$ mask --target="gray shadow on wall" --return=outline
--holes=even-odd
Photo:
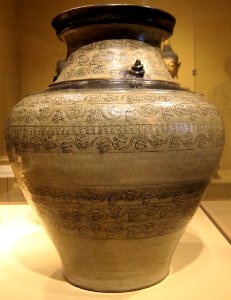
[[[188,232],[186,231],[183,235],[181,239],[181,240],[176,248],[175,253],[174,253],[171,265],[171,273],[173,274],[180,271],[182,269],[194,262],[200,255],[203,250],[204,246],[203,242],[200,238],[197,233],[192,232]]]
[[[231,169],[231,155],[230,157],[231,149],[231,141],[230,137],[231,133],[231,56],[227,56],[224,60],[223,67],[227,80],[215,86],[210,90],[208,94],[208,98],[210,102],[216,105],[216,106],[220,112],[223,118],[225,127],[225,146],[222,159],[223,163],[222,162],[222,167],[226,166],[224,167],[227,169]]]

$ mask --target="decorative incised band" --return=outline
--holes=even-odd
[[[97,126],[67,127],[62,128],[58,127],[35,127],[13,126],[8,129],[8,133],[7,146],[13,149],[17,152],[56,152],[69,153],[86,151],[99,153],[114,152],[134,152],[138,151],[142,152],[149,151],[175,151],[191,149],[215,148],[223,146],[223,131],[219,128],[218,124],[204,124],[196,123],[198,130],[194,132],[188,129],[193,124],[185,124],[151,125],[142,124],[138,125]],[[186,128],[185,133],[182,129]]]
[[[66,81],[99,79],[110,80],[112,79],[117,80],[132,79],[136,77],[130,72],[131,68],[134,64],[135,60],[141,60],[145,70],[144,77],[145,80],[158,80],[168,82],[174,82],[167,70],[161,57],[160,49],[151,46],[141,41],[137,41],[133,39],[106,39],[106,40],[94,42],[86,45],[79,48],[77,43],[77,49],[71,53],[56,81],[65,83]]]
[[[68,121],[72,121],[79,122],[78,125],[84,124],[88,125],[98,123],[99,121],[104,122],[110,120],[112,125],[113,125],[119,121],[130,124],[141,119],[150,123],[150,118],[157,120],[157,122],[166,121],[175,121],[180,119],[182,121],[200,121],[207,117],[207,121],[220,121],[217,111],[211,105],[201,105],[173,104],[159,105],[153,104],[133,105],[132,107],[129,105],[112,105],[108,104],[107,106],[99,105],[94,108],[90,106],[84,107],[77,104],[75,106],[65,107],[56,107],[46,106],[37,109],[28,107],[26,108],[15,109],[14,114],[11,115],[9,121],[13,125],[28,125],[33,123],[39,121],[41,125],[49,124],[61,124]]]
[[[36,202],[43,203],[47,201],[47,197],[54,199],[56,204],[74,204],[78,203],[90,205],[107,205],[111,206],[121,204],[119,205],[138,204],[154,204],[180,201],[198,196],[200,196],[203,192],[208,183],[207,181],[193,182],[189,182],[185,182],[164,184],[158,184],[149,186],[137,187],[126,187],[120,188],[111,186],[93,187],[79,187],[77,190],[70,187],[65,188],[44,186],[41,183],[37,188],[28,187],[28,192],[37,198]]]
[[[46,106],[54,108],[54,106],[70,105],[77,105],[81,103],[83,105],[110,104],[114,105],[123,104],[138,104],[142,105],[149,104],[161,104],[166,103],[166,105],[176,105],[179,107],[183,107],[183,111],[187,112],[188,110],[185,111],[185,105],[190,105],[191,108],[192,104],[197,111],[197,112],[206,108],[210,107],[210,110],[213,109],[214,113],[216,112],[215,107],[207,103],[205,97],[201,95],[192,93],[190,94],[186,92],[179,92],[175,91],[170,93],[154,91],[147,91],[144,93],[137,91],[136,92],[132,91],[121,92],[111,90],[110,92],[106,91],[102,92],[95,91],[90,93],[89,91],[86,93],[82,91],[72,91],[70,90],[63,93],[52,91],[40,94],[34,95],[30,95],[26,97],[15,106],[15,108],[26,108],[35,107]]]
[[[67,234],[74,231],[76,235],[82,238],[104,239],[108,238],[113,239],[133,239],[158,236],[172,233],[185,226],[197,208],[200,198],[208,182],[186,182],[184,183],[178,183],[126,189],[105,188],[97,189],[82,188],[78,190],[65,189],[46,187],[41,186],[30,191],[34,202],[38,210],[39,214],[50,230],[57,230]],[[53,205],[47,205],[52,201]]]
[[[139,93],[103,93],[99,94],[87,93],[76,93],[70,92],[61,97],[56,93],[36,97],[32,96],[27,97],[17,105],[8,120],[7,133],[7,145],[12,147],[18,152],[28,151],[57,152],[69,153],[86,151],[103,153],[108,152],[160,151],[182,150],[204,148],[222,147],[224,133],[220,117],[214,107],[205,103],[203,97],[196,98],[177,92],[173,96],[162,94],[148,93],[144,96]]]

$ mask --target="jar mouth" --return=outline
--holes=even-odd
[[[176,21],[174,17],[170,14],[164,11],[150,7],[146,6],[142,6],[125,4],[109,4],[107,5],[92,5],[79,7],[68,10],[61,13],[56,16],[52,21],[52,25],[56,32],[58,36],[70,29],[80,28],[85,26],[101,24],[133,24],[146,26],[155,28],[163,31],[163,35],[166,35],[166,38],[172,35],[173,31]]]

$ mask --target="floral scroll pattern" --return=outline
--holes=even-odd
[[[68,80],[74,80],[94,78],[121,78],[126,78],[127,72],[135,62],[136,57],[137,58],[141,59],[145,66],[145,79],[155,79],[172,81],[171,77],[167,71],[161,59],[161,55],[159,49],[153,47],[140,41],[121,39],[123,40],[114,40],[98,41],[82,47],[74,51],[69,57],[60,75],[56,82],[60,82]]]
[[[11,124],[23,123],[29,125],[36,121],[43,122],[49,122],[52,124],[60,124],[66,121],[75,121],[90,124],[94,124],[99,121],[106,121],[108,120],[116,122],[119,120],[130,123],[141,118],[152,118],[157,117],[164,121],[171,121],[180,117],[190,120],[199,120],[203,117],[207,116],[213,118],[217,118],[217,113],[211,106],[199,105],[186,105],[186,104],[162,106],[154,104],[146,104],[142,105],[136,105],[132,107],[129,105],[118,106],[114,105],[110,105],[93,108],[91,107],[84,108],[78,105],[62,108],[45,106],[36,110],[34,109],[24,108],[16,110],[11,118]]]
[[[61,97],[54,93],[48,95],[34,96],[27,97],[15,107],[14,111],[9,118],[7,127],[8,135],[7,145],[16,151],[23,152],[27,151],[34,152],[57,152],[68,153],[85,151],[102,153],[111,152],[166,151],[218,147],[222,147],[224,133],[219,115],[212,105],[206,104],[202,96],[198,97],[198,104],[193,101],[194,97],[176,92],[173,96],[166,94],[154,94],[149,91],[145,96],[141,93],[101,93],[96,94],[88,93],[77,94],[70,92]]]
[[[34,202],[39,211],[40,215],[45,222],[55,230],[66,232],[73,231],[81,238],[88,238],[103,239],[107,238],[116,239],[133,239],[170,234],[185,226],[193,214],[198,205],[200,197],[203,192],[207,182],[187,182],[183,183],[178,183],[152,186],[140,189],[134,188],[119,190],[101,190],[85,188],[75,191],[68,189],[53,188],[45,186],[41,186],[30,190]],[[47,200],[54,202],[54,206],[48,207]]]
[[[26,97],[16,105],[16,108],[30,107],[49,106],[75,105],[79,104],[84,100],[85,105],[112,104],[145,104],[163,103],[176,104],[193,104],[197,107],[203,105],[208,106],[204,96],[198,94],[196,95],[191,95],[186,92],[181,91],[181,92],[174,91],[172,94],[168,93],[160,93],[148,91],[145,93],[138,93],[134,92],[126,91],[126,93],[122,92],[119,93],[114,91],[106,92],[100,92],[94,91],[94,93],[87,93],[75,91],[66,91],[65,95],[61,95],[57,92],[52,92],[35,95],[31,95]]]
[[[78,128],[74,127],[60,128],[61,127],[52,128],[22,127],[11,128],[11,139],[7,141],[16,152],[60,152],[64,153],[83,152],[83,151],[101,153],[113,152],[162,151],[177,151],[189,149],[193,149],[214,148],[222,146],[222,137],[223,133],[221,128],[216,124],[193,124],[193,126],[197,128],[196,132],[188,130],[192,124],[184,124],[171,124],[167,126],[149,125],[135,125],[127,127],[125,126],[114,126],[84,127]],[[184,127],[186,132],[184,134]]]

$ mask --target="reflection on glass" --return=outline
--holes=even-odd
[[[178,71],[181,64],[179,61],[178,55],[174,52],[170,44],[169,40],[168,40],[164,42],[163,48],[161,52],[161,55],[166,65],[168,70],[172,77],[173,78],[178,78]]]

